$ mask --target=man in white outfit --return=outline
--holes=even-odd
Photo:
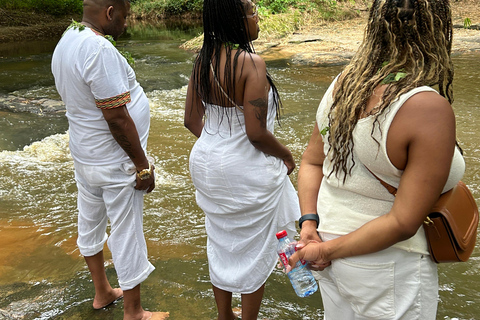
[[[94,309],[100,309],[124,297],[124,319],[165,319],[169,313],[144,311],[140,299],[140,285],[155,268],[148,260],[146,244],[143,232],[143,196],[155,188],[153,164],[147,159],[146,151],[150,122],[149,102],[142,88],[136,80],[135,73],[126,60],[104,35],[109,35],[116,39],[123,33],[130,8],[129,0],[84,0],[84,14],[81,24],[75,23],[64,33],[55,50],[52,59],[52,69],[57,89],[66,105],[70,139],[70,149],[74,162],[78,193],[78,237],[77,244],[90,270],[95,288]],[[117,274],[120,288],[112,288],[105,275],[103,249],[107,239]],[[108,218],[111,224],[110,238],[106,232]]]

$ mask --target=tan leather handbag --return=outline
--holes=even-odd
[[[468,187],[460,180],[455,187],[447,192],[443,193],[433,207],[423,224],[426,236],[431,259],[436,263],[455,262],[463,262],[468,260],[472,253],[476,243],[477,229],[479,221],[479,214],[477,205]],[[380,179],[367,168],[391,194],[396,195],[397,189]]]
[[[431,258],[437,263],[448,262],[462,262],[468,260],[475,246],[479,216],[478,208],[474,199],[468,187],[460,180],[455,187],[449,191],[441,195],[423,224],[427,240]]]

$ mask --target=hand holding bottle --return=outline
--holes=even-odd
[[[312,267],[319,270],[322,270],[330,265],[331,262],[322,258],[324,243],[313,240],[310,240],[306,245],[302,243],[297,244],[296,252],[290,256],[289,261],[289,265],[292,269],[299,261],[304,260],[309,262]]]
[[[301,297],[305,297],[311,295],[318,290],[318,285],[310,270],[306,266],[306,264],[298,260],[297,260],[295,264],[289,264],[289,259],[295,252],[295,247],[297,243],[287,237],[287,232],[284,230],[276,234],[278,241],[277,252],[279,255],[280,259],[286,270],[291,283],[297,295]]]

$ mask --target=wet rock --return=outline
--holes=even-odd
[[[295,33],[289,38],[288,43],[297,44],[301,43],[314,42],[318,42],[323,41],[322,38],[316,35],[309,34]]]
[[[63,102],[61,101],[50,99],[29,99],[16,96],[12,95],[8,95],[4,96],[0,96],[0,110],[5,110],[11,112],[27,112],[36,114],[41,115],[64,115],[66,110]]]
[[[324,66],[343,65],[347,63],[351,59],[352,55],[348,54],[344,54],[326,53],[304,52],[306,53],[301,53],[294,55],[291,59],[292,63],[304,65],[317,66]]]
[[[453,26],[453,27],[459,29],[476,30],[480,30],[480,24],[475,25],[471,25],[468,27],[463,26],[465,25],[456,24],[454,25]]]
[[[16,315],[11,314],[8,312],[2,309],[0,309],[0,319],[5,320],[17,319],[21,319],[21,317],[19,317]]]

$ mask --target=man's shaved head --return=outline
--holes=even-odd
[[[125,21],[130,9],[130,0],[84,0],[83,5],[84,9],[82,23],[104,34],[113,36],[114,40],[117,38],[123,33],[127,23]]]
[[[83,6],[86,7],[91,6],[104,8],[105,7],[117,5],[126,5],[124,4],[131,2],[128,0],[84,0],[83,2]]]

